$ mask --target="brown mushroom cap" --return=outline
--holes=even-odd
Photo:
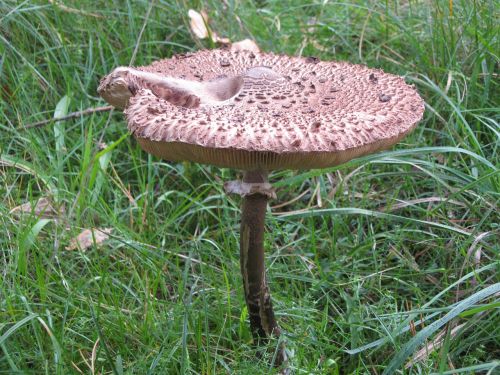
[[[388,148],[409,133],[423,117],[424,103],[414,88],[404,82],[403,78],[374,69],[342,62],[323,62],[313,58],[299,58],[267,53],[237,52],[226,50],[206,50],[158,61],[138,70],[193,82],[193,90],[186,93],[186,99],[172,100],[153,87],[141,84],[129,101],[126,111],[129,127],[143,149],[167,160],[178,161],[185,160],[246,170],[300,169],[321,168],[341,164],[353,158]],[[194,95],[198,100],[188,99]]]

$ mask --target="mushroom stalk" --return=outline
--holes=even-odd
[[[268,195],[259,192],[243,195],[240,239],[240,264],[244,287],[245,298],[248,310],[250,325],[254,340],[257,345],[261,342],[266,340],[269,336],[280,337],[280,331],[273,310],[269,288],[267,284],[265,268],[264,233],[265,216],[267,207]],[[243,178],[243,183],[258,184],[267,184],[267,171],[246,171]],[[280,346],[274,363],[280,366],[286,359],[284,348]]]

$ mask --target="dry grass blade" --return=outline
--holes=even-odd
[[[103,18],[103,16],[102,15],[90,12],[82,11],[84,10],[69,7],[55,0],[48,0],[50,1],[48,2],[57,7],[63,11],[70,13],[78,14],[84,16],[88,16],[98,18]]]
[[[422,348],[414,354],[410,361],[405,364],[405,369],[408,369],[417,363],[426,360],[432,353],[440,348],[443,344],[445,336],[446,336],[447,328],[445,327],[438,333],[433,341],[428,343]],[[452,329],[450,333],[450,337],[453,338],[462,328],[466,323],[462,323]]]
[[[73,112],[61,117],[48,119],[39,121],[34,123],[28,124],[20,129],[27,129],[32,128],[41,127],[50,123],[75,118],[99,112],[103,112],[110,111],[115,108],[112,106],[102,106],[100,107],[90,108],[80,111]]]
[[[147,11],[145,16],[144,21],[136,41],[133,53],[128,66],[132,66],[134,63],[136,58],[140,43],[151,14],[151,12],[155,4],[155,0],[151,0]]]
[[[320,207],[313,205],[308,205],[306,208],[294,210],[292,211],[272,212],[271,214],[278,217],[280,216],[297,214],[306,213],[310,212],[310,211]]]
[[[74,369],[80,374],[84,374],[84,372],[72,361],[71,360],[71,364]]]
[[[464,203],[457,201],[439,197],[429,197],[427,198],[423,198],[406,201],[389,206],[384,206],[378,210],[381,211],[394,211],[408,206],[412,206],[418,204],[423,203],[444,202],[452,204],[463,207],[467,207]]]
[[[87,367],[90,371],[92,368],[92,367],[85,355],[81,349],[78,350],[78,351],[80,355],[81,359],[82,357],[83,362]]]
[[[130,188],[127,188],[124,184],[112,163],[110,163],[110,166],[113,173],[113,176],[109,175],[109,178],[112,180],[128,199],[131,205],[135,207],[137,207],[137,203],[130,191]]]
[[[291,199],[291,200],[274,205],[270,207],[272,211],[273,210],[274,210],[285,207],[299,200],[304,196],[309,193],[310,193],[310,189],[308,188],[298,195]]]
[[[97,349],[99,344],[100,338],[98,338],[94,344],[92,351],[91,362],[91,371],[92,375],[96,374],[95,373],[95,365],[97,354]]]
[[[476,269],[480,267],[481,251],[482,249],[480,245],[478,248],[478,244],[487,237],[493,233],[491,232],[483,232],[476,236],[476,237],[469,248],[466,256],[462,264],[459,275],[460,276],[462,275],[468,261],[471,257],[474,252],[474,264]],[[457,302],[461,297],[460,285],[458,285],[455,293],[456,297]],[[476,277],[471,278],[471,284],[475,287],[478,283]]]
[[[393,246],[391,246],[389,251],[397,257],[403,261],[412,269],[417,273],[421,273],[421,270],[418,264],[415,259],[407,250],[403,248],[401,252]],[[440,285],[440,284],[437,278],[427,273],[426,278],[426,279],[436,286]]]
[[[315,192],[317,204],[318,207],[321,208],[323,207],[323,203],[321,195],[321,187],[319,179],[317,182],[317,185],[315,189]]]
[[[328,200],[332,200],[335,196],[337,191],[342,185],[346,184],[348,180],[364,167],[364,165],[361,165],[361,166],[355,169],[339,181],[332,189],[328,194],[327,198]]]

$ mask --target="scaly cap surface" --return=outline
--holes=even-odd
[[[413,87],[405,83],[402,78],[382,71],[343,62],[323,62],[313,58],[299,58],[263,53],[223,50],[205,50],[155,62],[149,66],[137,68],[141,73],[130,75],[134,77],[144,74],[168,78],[170,82],[149,84],[150,79],[130,78],[132,89],[126,112],[129,128],[146,151],[171,161],[185,160],[247,170],[262,169],[299,169],[320,168],[337,165],[354,158],[388,148],[409,133],[421,119],[424,111],[423,101]]]

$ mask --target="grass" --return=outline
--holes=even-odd
[[[170,164],[146,155],[127,134],[122,113],[100,113],[23,131],[29,123],[104,104],[95,92],[99,79],[117,65],[128,65],[134,54],[137,66],[180,52],[213,46],[190,35],[186,10],[201,9],[201,2],[155,1],[148,18],[149,3],[143,1],[103,2],[86,1],[20,2],[9,0],[0,3],[0,226],[0,373],[13,374],[185,374],[264,374],[272,372],[266,359],[257,360],[251,344],[239,274],[238,243],[239,199],[223,194],[221,180],[236,179],[238,172],[191,164]],[[296,374],[467,373],[494,373],[500,367],[499,244],[499,56],[498,0],[414,1],[404,0],[330,2],[326,1],[254,1],[207,1],[204,5],[218,34],[236,40],[251,37],[266,51],[351,61],[397,73],[415,85],[427,103],[426,115],[416,131],[394,149],[330,169],[299,172],[281,171],[270,174],[279,196],[268,213],[266,245],[269,276],[275,306],[291,356],[290,367]],[[66,251],[70,240],[89,227],[112,228],[109,241],[83,251]],[[57,214],[11,213],[11,209],[44,197],[50,198]]]

